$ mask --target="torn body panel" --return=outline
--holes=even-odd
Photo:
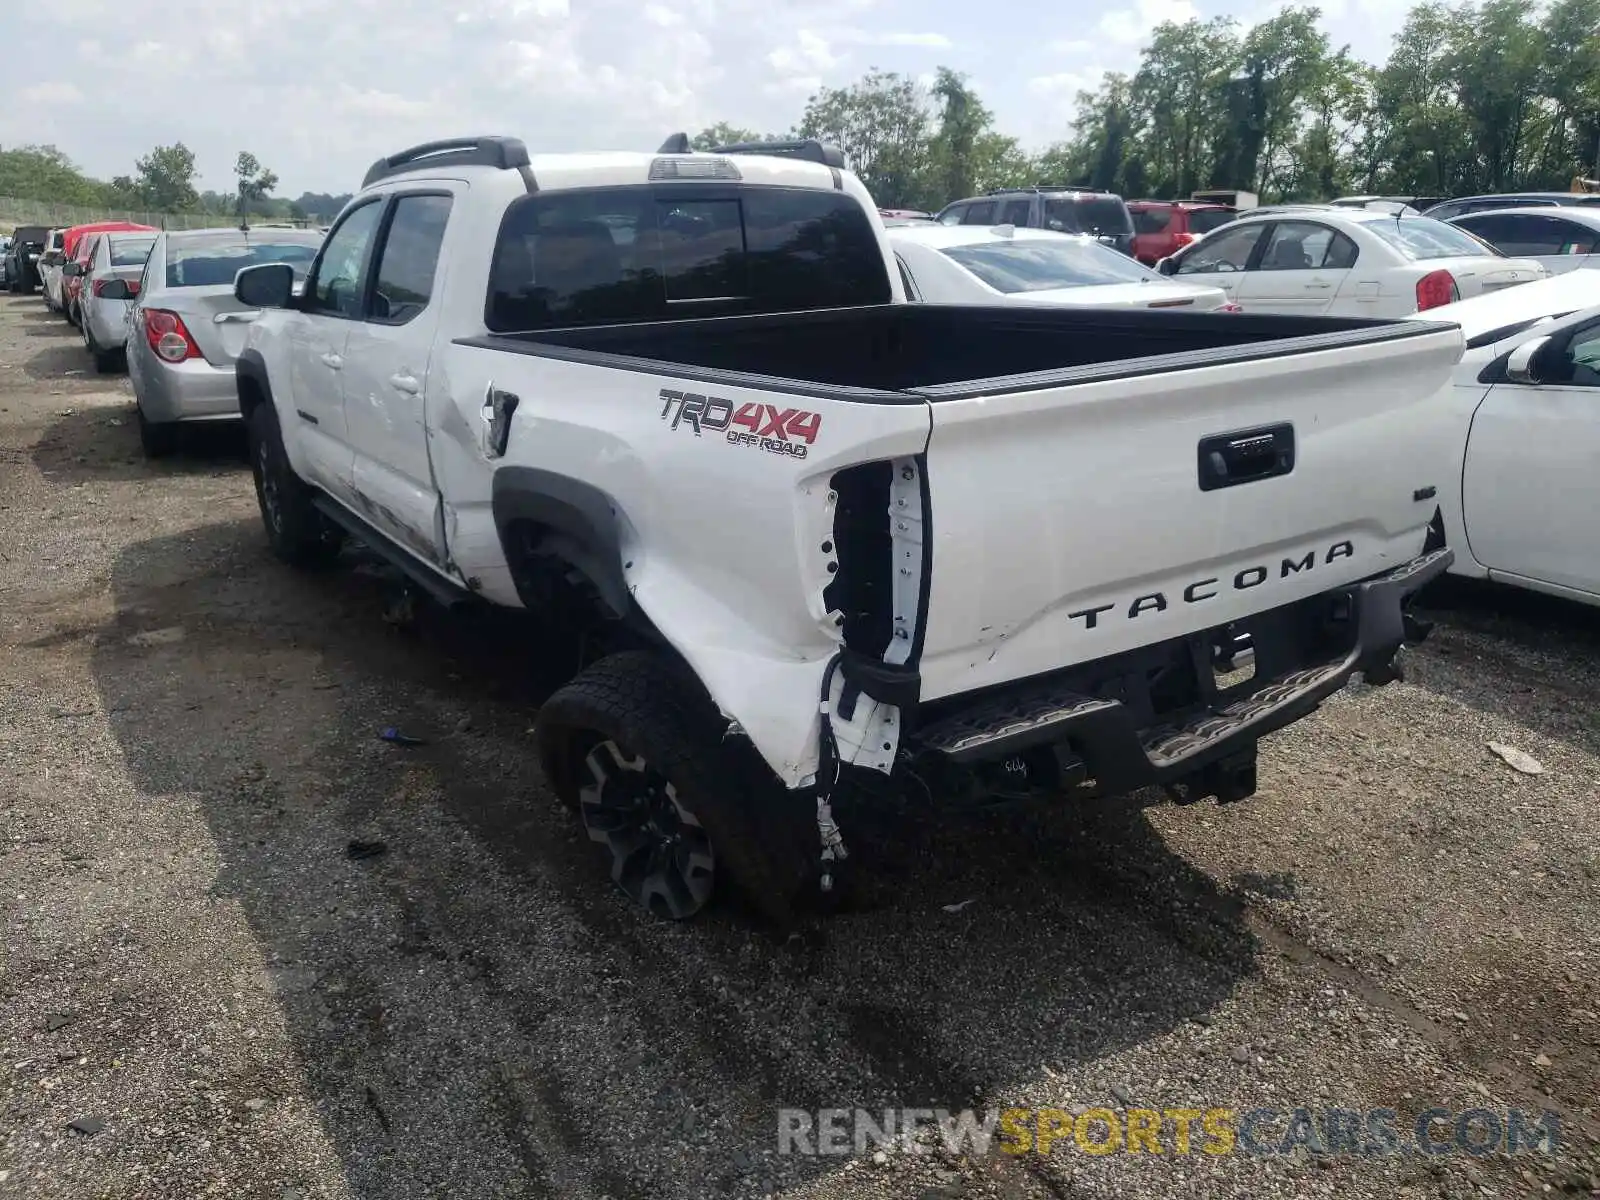
[[[771,394],[739,387],[692,387],[669,376],[504,355],[477,347],[450,347],[453,411],[439,414],[434,449],[452,561],[493,600],[522,606],[505,540],[508,497],[515,491],[538,496],[529,511],[549,511],[558,489],[537,479],[568,479],[605,503],[586,507],[588,534],[570,555],[603,594],[617,592],[691,667],[724,715],[743,731],[786,787],[811,784],[819,761],[821,684],[828,664],[842,649],[879,665],[914,648],[914,637],[894,637],[895,615],[913,632],[918,605],[896,614],[890,561],[899,544],[920,555],[921,466],[931,420],[926,404],[875,405],[815,398],[775,406]],[[899,707],[860,694],[848,667],[834,678],[835,730],[843,761],[888,771],[898,749]],[[489,455],[478,426],[491,372],[494,386],[519,396],[500,458]],[[846,533],[840,524],[863,516],[869,504],[873,534]],[[898,544],[891,536],[890,508],[906,513]],[[909,579],[920,585],[926,566],[918,560]],[[617,589],[606,586],[607,571],[616,571]]]

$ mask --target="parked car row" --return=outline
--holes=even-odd
[[[18,231],[14,241],[26,256],[27,272],[19,271],[11,290],[21,292],[40,287],[46,307],[77,327],[96,371],[106,373],[127,369],[133,386],[142,445],[148,455],[159,456],[173,450],[182,422],[238,418],[233,366],[248,323],[255,315],[233,298],[233,278],[241,268],[262,263],[286,263],[301,277],[322,242],[324,230],[275,225],[165,231],[127,222],[106,221],[59,229],[31,227]]]

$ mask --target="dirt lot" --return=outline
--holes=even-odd
[[[1239,806],[1034,812],[965,820],[888,816],[854,832],[874,866],[872,903],[801,938],[780,942],[734,911],[669,928],[631,910],[542,786],[527,734],[551,657],[530,638],[508,656],[504,630],[458,621],[395,622],[392,580],[358,555],[328,574],[296,575],[267,556],[238,440],[222,430],[158,467],[140,458],[126,380],[96,378],[71,330],[33,298],[0,298],[0,733],[0,1196],[399,1200],[408,1197],[1027,1197],[1510,1196],[1599,1192],[1600,966],[1600,636],[1592,613],[1487,594],[1455,596],[1404,685],[1349,689],[1265,750],[1260,795]],[[1398,1109],[1404,1131],[1425,1108],[1556,1111],[1559,1152],[1483,1157],[1150,1154],[950,1155],[777,1156],[777,1108],[1011,1105]],[[1520,775],[1487,752],[1489,740],[1513,744],[1545,764],[1543,775]],[[428,741],[406,749],[377,738],[391,724]],[[351,841],[384,842],[386,853],[351,859]]]

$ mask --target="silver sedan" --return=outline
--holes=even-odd
[[[127,325],[128,368],[136,400],[142,445],[148,457],[160,456],[174,450],[181,423],[239,418],[234,363],[244,344],[248,325],[258,314],[235,299],[232,286],[239,269],[267,263],[291,264],[299,285],[324,238],[319,230],[257,227],[162,232],[154,241]]]
[[[94,242],[79,299],[80,332],[97,371],[103,375],[124,366],[128,310],[155,238],[154,233],[112,232],[98,236]]]

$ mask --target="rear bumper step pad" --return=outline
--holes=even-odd
[[[1451,549],[1438,549],[1372,579],[1335,591],[1349,597],[1355,629],[1354,647],[1337,659],[1291,671],[1262,685],[1248,696],[1198,716],[1183,725],[1138,729],[1132,713],[1119,701],[1046,688],[986,701],[918,731],[917,741],[925,748],[958,764],[990,761],[1028,748],[1069,739],[1102,790],[1124,790],[1174,781],[1310,713],[1358,672],[1377,685],[1399,677],[1393,661],[1410,634],[1403,607],[1405,600],[1447,569],[1455,556]]]

